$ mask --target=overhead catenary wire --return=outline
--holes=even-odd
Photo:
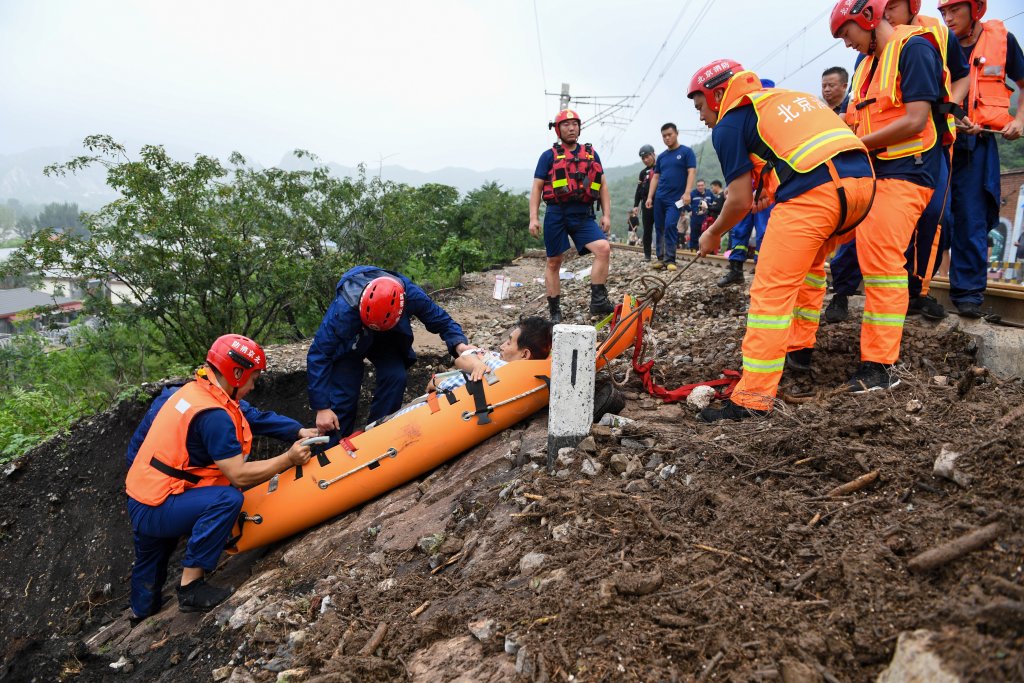
[[[539,14],[536,0],[534,0],[533,3],[535,22],[536,35],[540,66],[541,69],[543,90],[546,92],[547,85],[546,72],[543,53],[539,19]],[[546,100],[545,102],[545,109],[546,107]]]

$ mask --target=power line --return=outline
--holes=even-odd
[[[546,93],[546,86],[547,82],[546,77],[546,72],[543,54],[540,28],[539,23],[539,15],[536,0],[534,0],[533,5],[535,17],[535,25],[539,57],[542,74],[542,84]]]
[[[810,28],[817,23],[828,14],[830,10],[825,10],[807,24],[783,41],[760,61],[751,68],[754,72],[760,67],[766,64],[777,55],[785,50],[797,39],[805,33]]]

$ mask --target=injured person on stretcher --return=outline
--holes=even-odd
[[[516,360],[542,360],[550,356],[553,324],[546,318],[533,316],[523,318],[510,330],[507,340],[503,342],[498,351],[475,348],[465,350],[455,361],[455,370],[435,374],[428,383],[426,388],[428,392],[447,392],[465,384],[469,380],[478,381],[494,370]],[[383,423],[427,404],[425,395],[417,399],[390,415],[366,426],[366,431]]]

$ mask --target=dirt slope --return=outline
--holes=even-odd
[[[857,321],[822,328],[813,376],[784,378],[787,396],[771,419],[712,426],[698,424],[687,406],[658,404],[641,393],[631,377],[623,415],[638,421],[620,431],[595,428],[594,440],[563,456],[553,476],[540,467],[546,435],[542,413],[421,479],[289,542],[225,560],[216,580],[237,586],[237,594],[210,615],[182,615],[172,606],[134,629],[122,615],[132,552],[122,493],[124,447],[145,406],[122,404],[23,458],[17,470],[0,480],[0,583],[7,680],[277,680],[357,681],[378,680],[718,680],[857,681],[873,679],[889,662],[901,631],[933,630],[933,647],[964,680],[1023,680],[1021,465],[1024,387],[973,372],[972,346],[951,321],[936,326],[911,319],[906,329],[903,384],[890,393],[857,398],[828,392],[856,367]],[[708,378],[739,363],[746,293],[712,286],[721,270],[697,265],[659,306],[656,329],[659,379],[669,386]],[[509,271],[523,285],[509,302],[489,302],[489,276],[480,275],[446,304],[482,345],[499,340],[516,314],[541,307],[540,260],[525,259]],[[931,572],[911,574],[906,562],[922,551],[993,521],[1003,525],[997,541]],[[281,349],[281,371],[263,386],[255,404],[299,415],[306,409],[300,350]],[[965,487],[932,475],[932,464],[944,444],[962,454],[957,463]],[[621,293],[640,265],[634,255],[616,253],[614,292]],[[830,499],[830,489],[875,470],[878,480],[856,493]],[[585,288],[570,282],[565,309],[583,311]]]

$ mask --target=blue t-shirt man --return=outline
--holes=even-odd
[[[674,124],[668,123],[661,128],[662,136],[667,149],[657,156],[652,175],[652,185],[653,199],[651,203],[654,215],[657,262],[651,266],[656,269],[666,266],[670,271],[675,269],[679,217],[681,208],[676,202],[688,202],[697,166],[696,157],[692,149],[678,143],[678,130]]]

